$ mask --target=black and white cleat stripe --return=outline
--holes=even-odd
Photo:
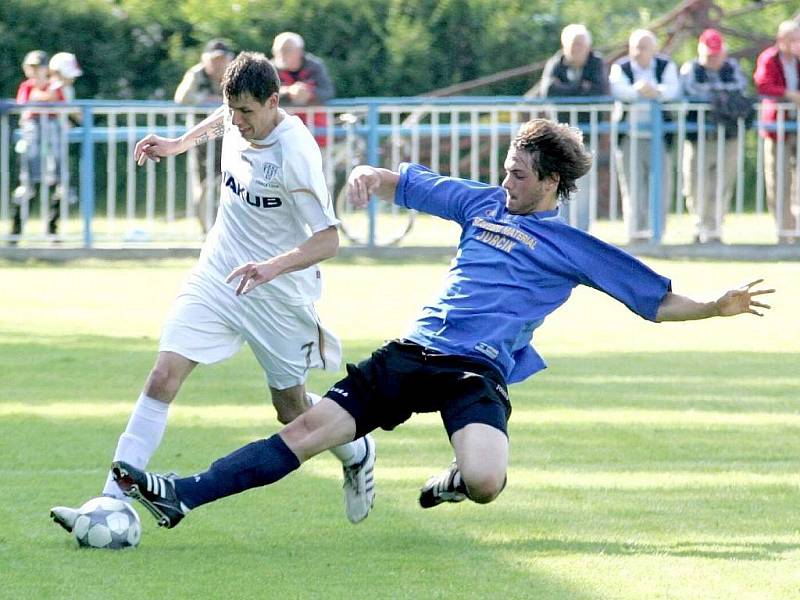
[[[112,473],[115,480],[124,494],[140,502],[155,518],[160,526],[167,528],[175,527],[188,512],[188,508],[178,499],[171,477],[142,471],[122,461],[115,461],[112,465]]]

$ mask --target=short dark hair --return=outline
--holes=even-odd
[[[557,173],[559,181],[556,193],[558,198],[563,201],[568,200],[571,193],[577,190],[576,181],[590,170],[593,157],[585,148],[580,130],[567,124],[556,122],[538,117],[523,124],[511,144],[519,150],[526,150],[531,156],[531,167],[541,180]]]
[[[279,92],[280,82],[278,74],[274,67],[264,54],[255,52],[242,52],[228,65],[222,78],[221,87],[226,98],[240,97],[245,93],[249,94],[264,105],[268,98]]]

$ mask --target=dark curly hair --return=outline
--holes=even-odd
[[[562,123],[557,123],[547,119],[537,118],[529,121],[522,125],[512,143],[515,148],[527,151],[531,157],[531,167],[541,180],[558,174],[557,198],[563,201],[568,200],[571,193],[577,190],[576,181],[590,170],[593,156],[584,147],[581,130]]]
[[[228,65],[223,76],[221,85],[225,98],[233,98],[240,97],[244,94],[249,94],[261,104],[265,104],[268,98],[280,90],[280,81],[277,71],[264,54],[255,52],[242,52]]]

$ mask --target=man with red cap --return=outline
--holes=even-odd
[[[779,25],[775,44],[764,50],[758,57],[754,78],[759,94],[767,97],[763,99],[761,121],[773,125],[760,131],[764,141],[764,170],[767,200],[770,209],[775,216],[779,243],[795,243],[798,233],[797,222],[798,206],[800,202],[800,183],[797,176],[797,149],[798,137],[796,132],[786,133],[780,141],[776,125],[783,121],[788,126],[797,116],[796,107],[789,110],[779,107],[778,103],[790,102],[800,107],[800,23],[789,19]]]
[[[684,142],[682,167],[684,192],[688,207],[695,215],[695,242],[702,243],[720,242],[722,221],[731,200],[736,168],[736,125],[726,127],[713,108],[722,97],[737,94],[742,96],[748,84],[736,60],[728,57],[722,33],[715,29],[706,29],[699,37],[697,58],[684,63],[680,71],[684,95],[690,99],[712,104],[712,110],[704,114],[705,133],[689,131]],[[687,121],[698,122],[698,111],[693,111],[687,115]],[[721,190],[717,186],[718,180],[722,182]],[[719,154],[720,146],[723,152],[721,158]],[[722,129],[713,125],[723,125]]]

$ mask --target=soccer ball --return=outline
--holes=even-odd
[[[110,549],[120,549],[138,546],[141,535],[141,523],[138,515],[130,505],[118,499],[107,497],[97,497],[88,501],[78,509],[79,514],[75,521],[73,528],[73,535],[81,547],[86,547]]]

